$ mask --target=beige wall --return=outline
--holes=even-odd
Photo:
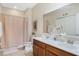
[[[0,14],[2,11],[2,7],[0,5]]]
[[[2,19],[1,15],[2,11],[2,7],[0,5],[0,21]]]
[[[37,28],[37,32],[43,32],[43,15],[50,12],[62,7],[66,5],[70,5],[68,4],[64,4],[56,3],[58,4],[54,3],[45,3],[43,4],[41,3],[37,5],[32,9],[33,15],[32,13],[33,17],[33,20],[37,20],[38,22]]]

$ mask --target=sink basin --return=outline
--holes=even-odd
[[[60,45],[58,44],[62,44],[62,42],[58,40],[50,39],[47,40],[47,41],[53,44]]]
[[[67,43],[67,42],[62,41],[58,40],[54,40],[53,38],[48,38],[50,37],[43,39],[47,41],[45,42],[50,42],[48,43],[53,44],[59,47],[65,48],[66,49],[70,49],[68,50],[72,49],[75,49],[77,47],[75,45]],[[78,46],[79,48],[79,45],[77,45]]]
[[[77,47],[72,45],[73,44],[69,44],[65,42],[61,43],[63,44],[59,44],[60,47],[64,47],[66,49],[75,49]]]
[[[71,44],[66,43],[68,42],[64,42],[57,40],[52,40],[54,39],[50,40],[52,39],[48,40],[50,43],[55,44],[61,47],[65,47],[69,48],[76,47]]]

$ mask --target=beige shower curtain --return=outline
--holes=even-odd
[[[26,40],[25,38],[24,40],[24,30],[25,26],[24,28],[25,22],[23,17],[14,16],[8,15],[3,15],[4,23],[4,38],[5,36],[3,43],[4,41],[4,47],[7,48],[16,47],[20,45],[23,45]],[[26,32],[26,34],[27,34],[27,33]]]

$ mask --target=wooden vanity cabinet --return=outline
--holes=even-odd
[[[75,54],[70,53],[66,51],[60,49],[53,46],[51,46],[47,44],[34,39],[33,42],[33,55],[36,56],[75,56]]]
[[[33,47],[33,55],[36,56],[37,56],[37,54],[38,46],[34,44]]]
[[[33,55],[36,56],[45,56],[45,44],[39,41],[35,40],[33,42]]]

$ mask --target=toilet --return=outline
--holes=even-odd
[[[33,54],[33,47],[32,49],[33,43],[31,42],[28,42],[25,44],[25,48],[24,52],[25,50],[25,55],[28,56],[32,56]]]

